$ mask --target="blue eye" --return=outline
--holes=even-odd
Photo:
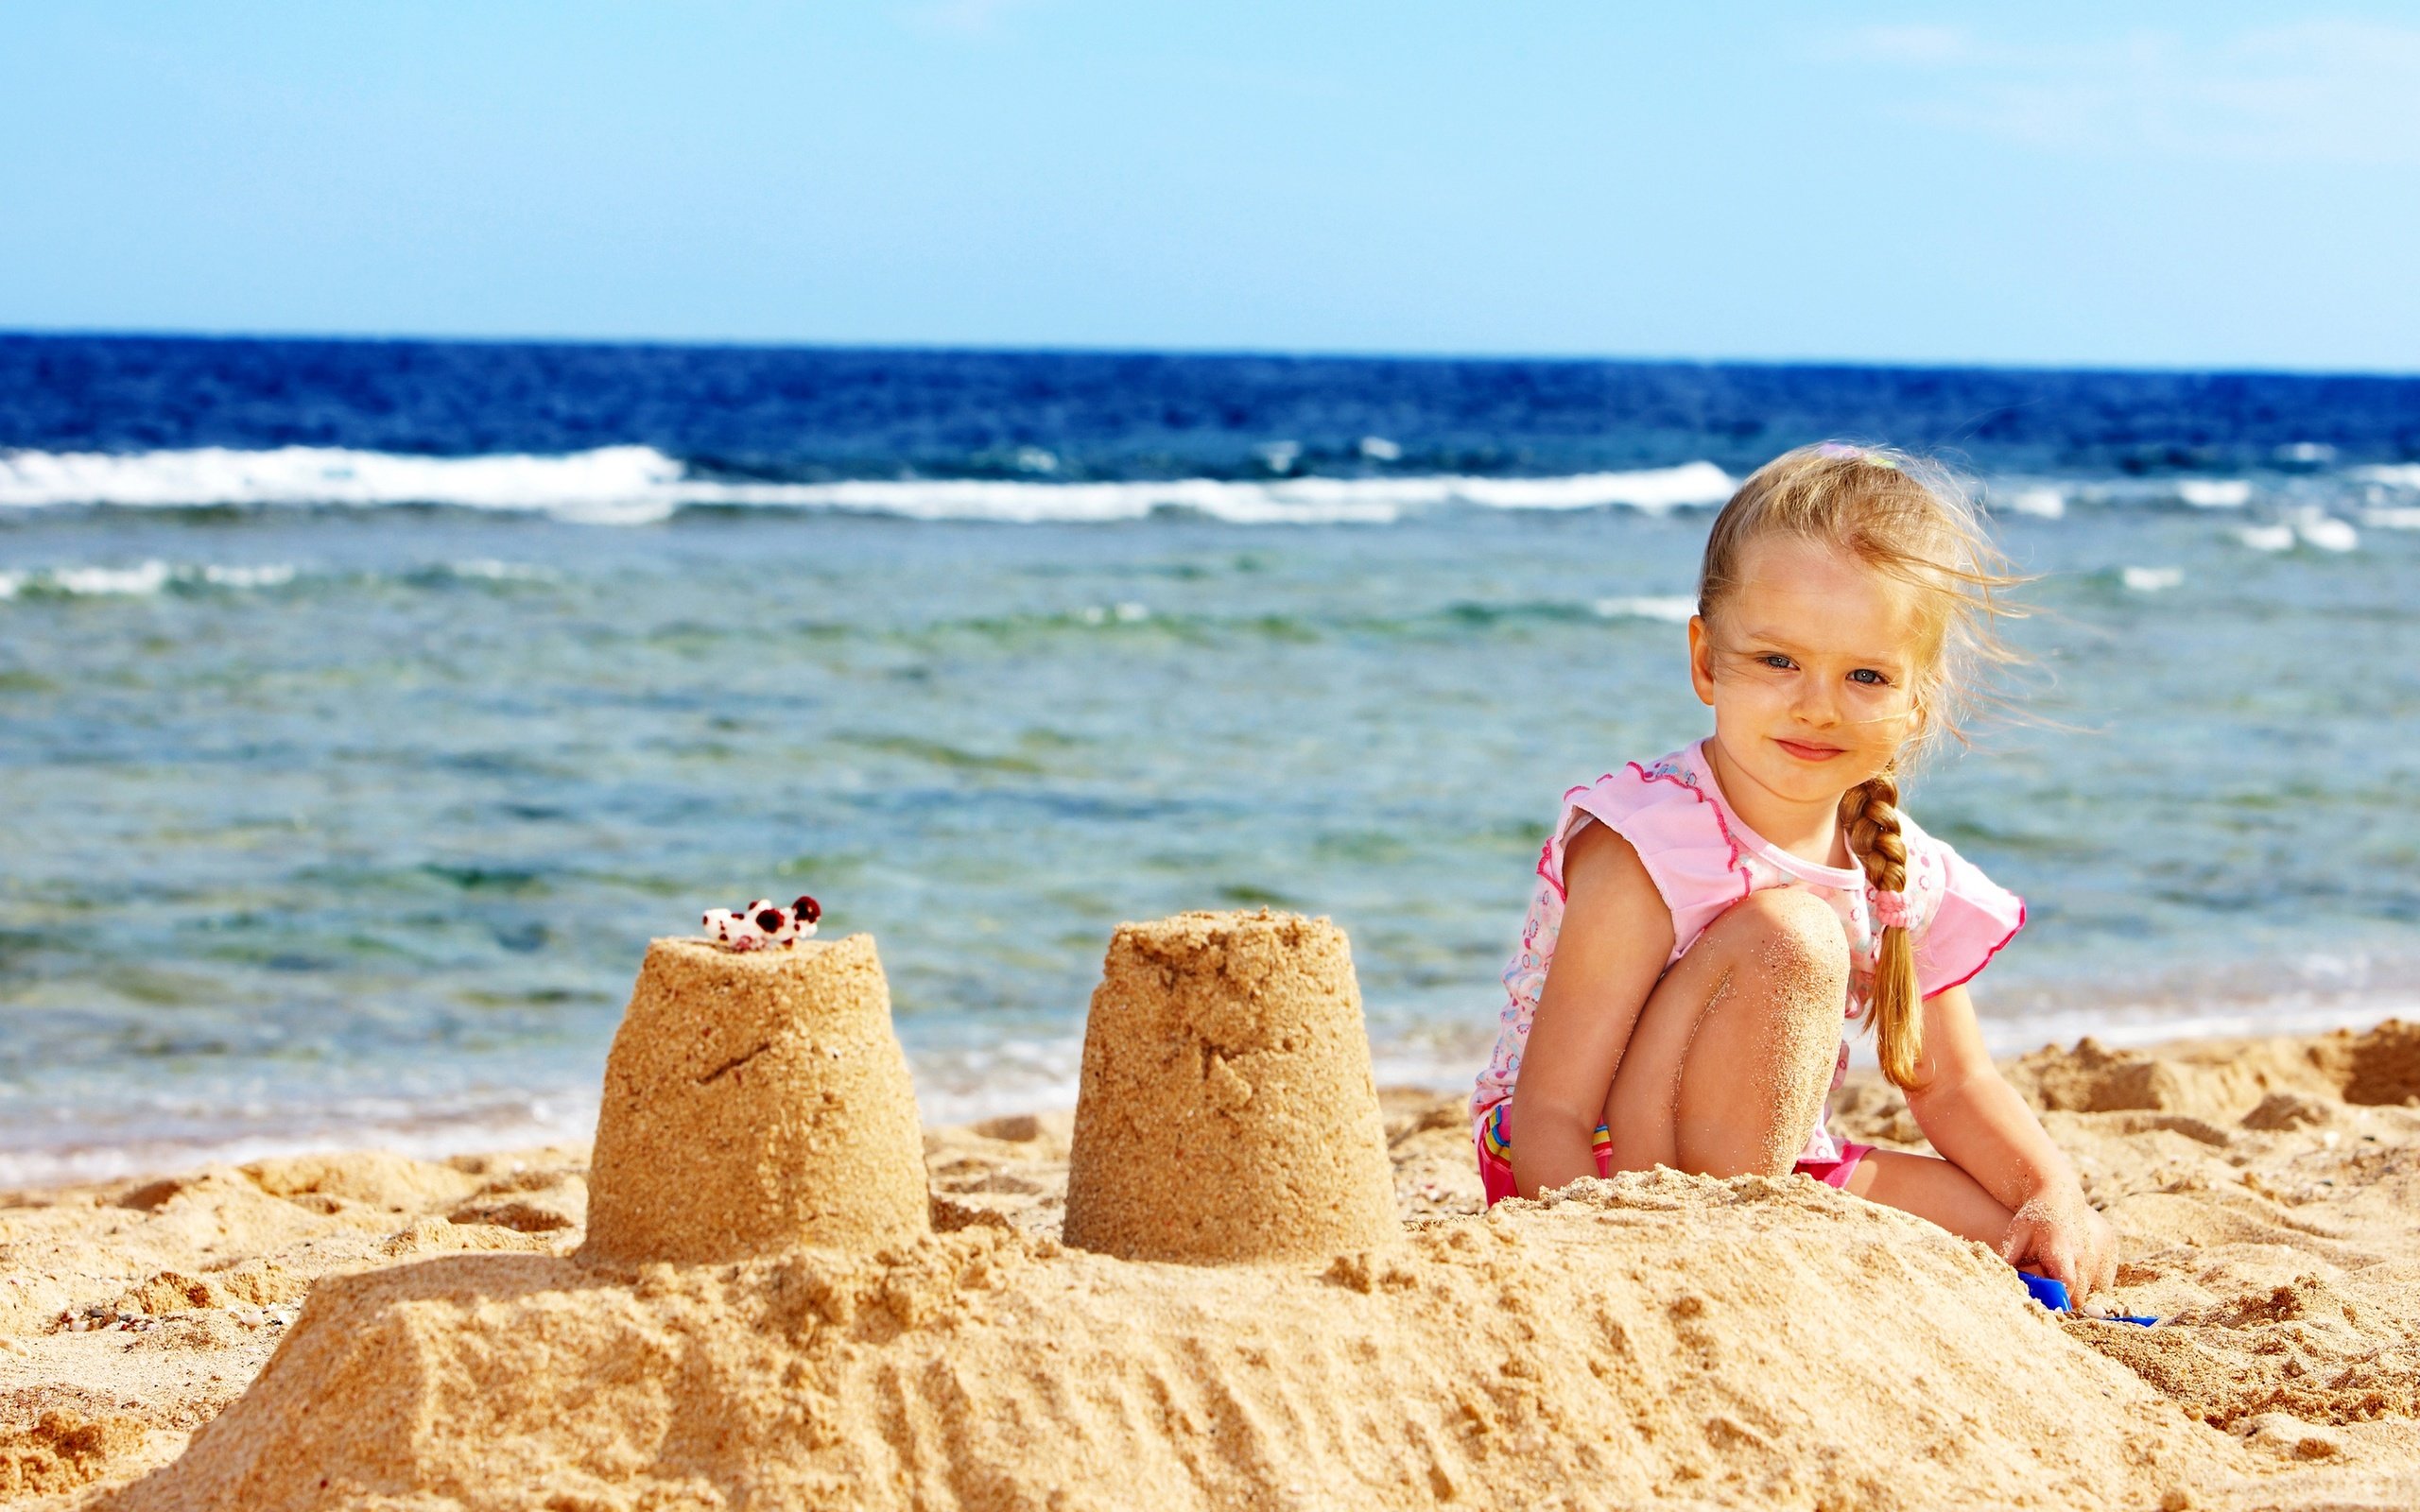
[[[1859,668],[1849,674],[1850,679],[1870,686],[1886,686],[1889,680],[1881,674],[1870,668]]]
[[[1776,653],[1764,655],[1758,659],[1763,664],[1778,669],[1785,670],[1794,669],[1794,663],[1786,656]]]

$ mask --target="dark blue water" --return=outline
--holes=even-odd
[[[2008,548],[2035,572],[2029,711],[1922,779],[1914,812],[2031,902],[2033,924],[1976,986],[1995,1042],[2320,1022],[2406,1009],[2420,996],[2420,383],[2400,380],[1772,368],[9,337],[0,351],[0,1181],[327,1142],[451,1147],[580,1131],[643,940],[756,894],[818,893],[835,928],[877,934],[927,1109],[942,1117],[1066,1099],[1085,998],[1115,923],[1189,906],[1274,905],[1333,914],[1352,932],[1383,1076],[1452,1083],[1482,1058],[1538,841],[1563,787],[1702,732],[1681,664],[1685,599],[1711,503],[1774,449],[1829,433],[1957,449],[1981,475]]]
[[[2420,459],[2420,378],[1599,362],[989,352],[0,335],[0,445],[58,452],[314,446],[444,456],[647,445],[710,475],[784,481],[1023,475],[1021,449],[1048,450],[1065,477],[1267,476],[1259,449],[1280,440],[1299,445],[1298,471],[1332,473],[1564,473],[1710,461],[1737,472],[1807,439],[1855,434],[1927,450],[1957,449],[1989,471],[2060,470],[2138,475],[2308,465],[2285,449],[2325,445],[2345,465]],[[1374,435],[1401,446],[1400,457],[1374,463],[1359,443]]]

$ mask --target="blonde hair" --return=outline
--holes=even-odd
[[[1754,541],[1776,534],[1837,547],[1865,565],[1914,588],[1924,634],[1911,692],[1919,725],[1882,773],[1842,795],[1839,817],[1848,846],[1873,887],[1894,895],[1906,889],[1908,853],[1900,830],[1900,772],[1945,734],[1964,744],[1966,717],[1978,701],[1991,696],[1984,680],[1989,669],[2017,660],[1996,635],[1996,621],[2022,612],[2004,602],[2004,593],[2021,581],[1992,540],[1970,490],[1957,474],[1935,461],[1891,449],[1831,442],[1801,447],[1768,462],[1742,484],[1715,520],[1703,554],[1697,610],[1708,625],[1737,586],[1745,549]],[[1908,929],[1895,924],[1881,930],[1866,1019],[1875,1028],[1881,1069],[1900,1088],[1912,1085],[1922,1055],[1921,999]]]

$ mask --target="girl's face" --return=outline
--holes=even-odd
[[[1770,536],[1743,549],[1738,585],[1719,608],[1712,625],[1694,617],[1689,627],[1693,683],[1700,697],[1715,711],[1716,740],[1734,766],[1778,799],[1793,803],[1836,802],[1841,794],[1882,771],[1923,721],[1916,691],[1930,651],[1918,592],[1826,543]]]

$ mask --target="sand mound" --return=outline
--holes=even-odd
[[[2044,1113],[2122,1241],[2118,1301],[2171,1320],[2152,1332],[2002,1309],[2006,1273],[1925,1227],[1810,1187],[1629,1177],[1549,1208],[1480,1209],[1461,1099],[1397,1091],[1379,1097],[1398,1207],[1414,1224],[1396,1246],[1246,1267],[1135,1263],[1056,1246],[1073,1121],[1062,1112],[930,1132],[936,1234],[873,1253],[809,1249],[723,1266],[588,1266],[562,1259],[582,1232],[448,1220],[493,1202],[579,1213],[582,1153],[564,1149],[445,1161],[477,1185],[467,1199],[416,1162],[340,1155],[283,1198],[233,1169],[21,1195],[0,1211],[0,1457],[85,1478],[74,1498],[112,1497],[215,1418],[187,1459],[112,1504],[130,1507],[576,1508],[752,1506],[1404,1506],[2161,1504],[2173,1492],[2204,1509],[2420,1506],[2420,1108],[2344,1097],[2393,1085],[2401,1027],[2305,1040],[2212,1042],[2097,1057],[2160,1067],[2172,1107]],[[1899,1094],[1869,1076],[1845,1089],[1838,1118],[1860,1139],[1920,1140]],[[128,1421],[83,1438],[37,1432],[50,1412]],[[2035,1068],[2089,1076],[2081,1049],[2031,1057]],[[400,1217],[368,1198],[410,1190],[426,1205]]]
[[[2391,1020],[2360,1036],[2330,1037],[2331,1046],[2341,1038],[2344,1068],[2342,1094],[2349,1104],[2399,1106],[2420,1099],[2420,1025]]]
[[[2286,1284],[2180,1313],[2164,1328],[2150,1331],[2080,1321],[2071,1325],[2087,1345],[2129,1366],[2192,1416],[2215,1427],[2231,1428],[2263,1415],[2283,1412],[2307,1422],[2339,1425],[2420,1416],[2420,1372],[2411,1350],[2380,1348],[2394,1332],[2393,1320],[2317,1275],[2306,1274]]]
[[[2039,1108],[2068,1112],[2156,1111],[2185,1114],[2214,1121],[2256,1120],[2252,1126],[2269,1126],[2300,1104],[2307,1123],[2330,1102],[2393,1107],[2420,1097],[2420,1026],[2390,1020],[2365,1032],[2341,1030],[2311,1039],[2228,1041],[2199,1054],[2189,1047],[2169,1047],[2159,1053],[2111,1049],[2087,1037],[2067,1050],[2048,1046],[2025,1057],[2012,1069],[2011,1079]]]
[[[254,1162],[240,1168],[265,1194],[327,1211],[331,1204],[304,1201],[313,1197],[361,1204],[393,1212],[407,1212],[461,1200],[479,1185],[477,1179],[451,1167],[387,1152],[371,1151],[340,1156],[312,1155],[280,1158]]]
[[[1332,922],[1260,911],[1255,914],[1189,913],[1115,932],[1087,1022],[1080,1096],[1070,1158],[1064,1234],[1068,1243],[1125,1258],[1211,1263],[1323,1256],[1392,1243],[1398,1230],[1391,1170],[1348,942]]]
[[[709,1263],[772,1253],[804,1245],[872,1249],[928,1232],[928,1198],[919,1124],[906,1061],[890,1026],[888,987],[870,936],[855,936],[834,942],[807,941],[788,950],[734,954],[697,940],[658,939],[649,946],[628,1010],[609,1054],[590,1186],[586,1254],[598,1260]]]
[[[140,1447],[148,1434],[142,1422],[124,1417],[88,1418],[71,1411],[52,1411],[29,1429],[0,1433],[0,1495],[11,1497],[52,1494],[78,1489],[102,1475],[110,1462]]]
[[[2130,1373],[2071,1344],[1996,1261],[1927,1227],[1797,1178],[1713,1181],[1659,1172],[1413,1230],[1400,1245],[1314,1267],[1129,1263],[995,1228],[968,1228],[868,1257],[816,1250],[725,1268],[649,1267],[623,1279],[548,1257],[453,1258],[328,1281],[251,1392],[196,1437],[183,1460],[106,1503],[118,1512],[173,1508],[802,1506],[949,1508],[1521,1505],[1558,1494],[1571,1506],[1620,1505],[1660,1499],[1889,1508],[1971,1504],[1979,1488],[2014,1506],[2153,1505],[2227,1469],[2228,1441],[2194,1428]]]

